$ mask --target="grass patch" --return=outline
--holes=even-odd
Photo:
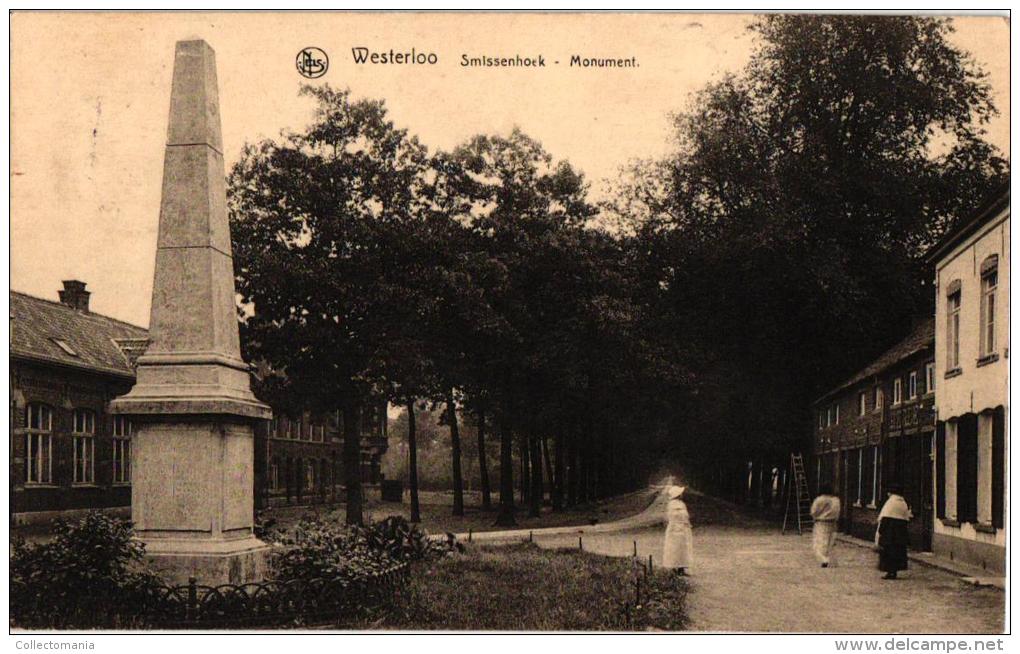
[[[369,623],[350,626],[354,628],[420,630],[523,631],[574,631],[683,630],[687,627],[686,604],[688,586],[685,580],[664,572],[654,572],[647,577],[639,564],[633,560],[606,557],[574,550],[544,550],[534,545],[522,544],[503,547],[472,547],[465,553],[413,566],[410,584],[398,594],[392,607]],[[640,603],[635,603],[638,583],[640,587]]]

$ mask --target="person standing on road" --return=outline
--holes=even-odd
[[[829,567],[831,560],[831,554],[835,540],[837,523],[841,510],[841,501],[835,494],[831,485],[824,484],[819,487],[819,494],[812,503],[810,511],[813,520],[812,535],[814,553],[823,568]]]
[[[685,491],[684,487],[674,485],[668,489],[667,520],[663,553],[663,566],[668,569],[672,569],[676,575],[685,575],[687,570],[693,563],[693,539],[692,528],[688,511],[686,505],[682,500]]]
[[[875,538],[875,543],[879,551],[879,569],[886,573],[882,579],[896,579],[899,571],[908,569],[907,549],[908,541],[907,524],[913,516],[905,500],[902,496],[902,489],[897,485],[890,485],[887,490],[888,498],[884,504],[879,515]]]

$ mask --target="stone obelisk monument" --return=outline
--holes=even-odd
[[[227,214],[215,53],[204,40],[189,40],[176,43],[150,323],[150,344],[137,363],[137,383],[128,394],[112,401],[111,412],[131,416],[134,426],[132,450],[132,521],[151,561],[169,577],[182,583],[194,575],[202,584],[241,583],[262,578],[267,547],[253,536],[253,425],[272,416],[269,407],[256,399],[250,390],[249,369],[240,354],[231,243]]]

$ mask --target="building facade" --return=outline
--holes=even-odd
[[[118,508],[129,514],[130,500],[131,423],[108,413],[107,406],[112,399],[127,392],[134,384],[133,360],[147,342],[147,332],[142,328],[89,312],[89,293],[82,282],[68,281],[60,293],[61,302],[52,302],[14,292],[10,292],[10,484],[13,522],[49,518],[91,508]]]
[[[57,302],[10,291],[10,472],[11,522],[20,524],[45,521],[92,509],[103,509],[128,516],[131,502],[131,421],[108,413],[109,401],[129,391],[135,382],[135,361],[148,345],[148,330],[89,311],[89,292],[82,281],[65,281]],[[295,416],[274,409],[275,420],[259,425],[255,431],[255,495],[257,505],[310,503],[340,500],[343,480],[342,447],[338,416],[315,416],[307,411]],[[386,404],[381,402],[364,413],[361,442],[362,481],[378,484],[381,457],[386,451]]]
[[[343,417],[341,413],[317,414],[307,411],[296,414],[274,409],[274,419],[257,430],[256,467],[265,477],[258,484],[260,494],[257,505],[264,506],[334,502],[341,498],[343,474],[342,435]],[[382,481],[381,460],[387,449],[387,403],[381,400],[361,412],[361,479],[364,484],[375,485]]]
[[[933,321],[929,319],[918,325],[910,335],[851,378],[816,401],[814,408],[816,416],[814,440],[815,454],[813,476],[817,485],[828,483],[833,485],[842,502],[841,531],[868,540],[874,539],[878,513],[890,484],[900,485],[915,517],[908,526],[911,548],[918,550],[932,550],[933,493],[931,460],[935,425],[934,414],[936,382]]]
[[[935,336],[936,340],[935,372],[940,384],[936,400],[937,426],[935,457],[936,518],[934,522],[934,553],[1000,573],[1005,572],[1005,531],[1008,422],[1009,294],[1010,217],[1009,192],[1004,191],[948,236],[929,256],[935,268],[936,300]]]

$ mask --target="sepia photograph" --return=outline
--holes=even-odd
[[[176,635],[315,634],[673,634],[667,646],[709,648],[689,634],[828,635],[818,646],[853,651],[1000,651],[1009,632],[1010,12],[387,11],[25,11],[9,12],[9,639],[20,649],[134,648]]]

